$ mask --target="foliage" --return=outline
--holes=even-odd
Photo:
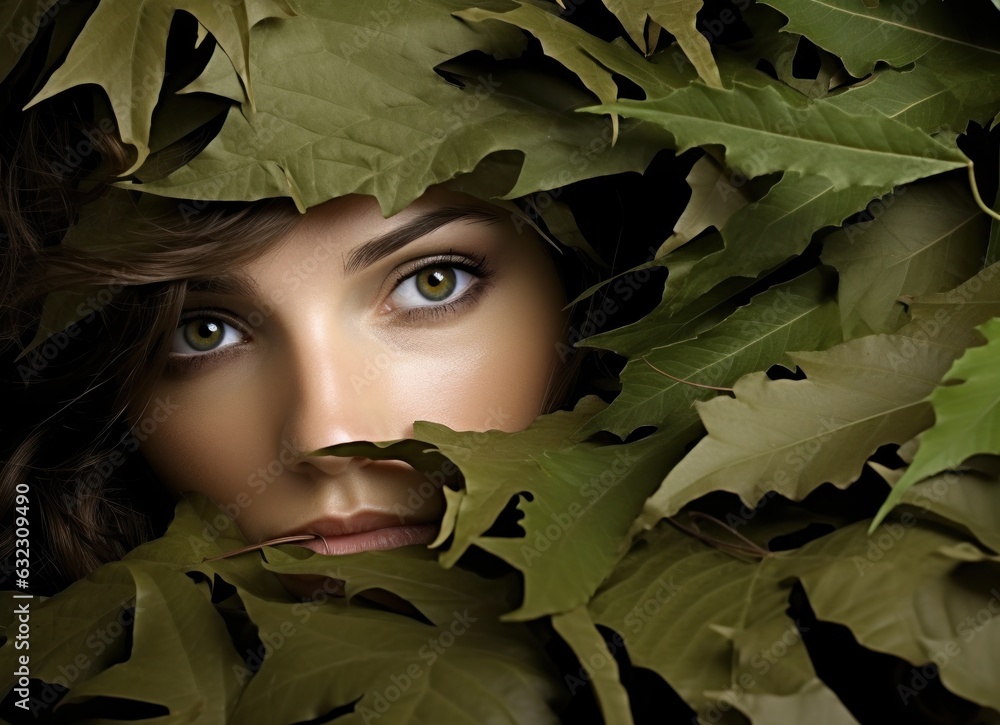
[[[324,453],[400,458],[425,471],[448,459],[460,469],[435,548],[328,557],[284,545],[207,561],[245,545],[232,521],[204,498],[182,498],[169,532],[33,607],[32,674],[64,719],[145,703],[144,717],[160,722],[304,722],[335,715],[343,722],[578,722],[590,715],[614,723],[698,718],[702,722],[1000,722],[996,673],[1000,671],[1000,464],[1000,272],[997,217],[980,199],[997,184],[978,170],[997,166],[997,136],[986,129],[1000,111],[1000,15],[988,0],[952,6],[909,0],[702,4],[701,0],[606,0],[597,17],[609,37],[594,36],[577,17],[591,11],[537,0],[336,2],[261,0],[237,7],[205,2],[99,0],[91,14],[56,11],[49,28],[0,55],[0,76],[16,81],[30,61],[46,72],[30,103],[57,102],[60,92],[85,83],[109,105],[136,159],[119,184],[154,206],[167,200],[293,198],[302,210],[347,192],[371,194],[389,216],[439,182],[492,199],[508,199],[644,168],[665,149],[687,160],[692,199],[653,259],[607,277],[579,297],[614,298],[628,272],[667,270],[662,297],[642,318],[575,343],[622,357],[621,389],[610,403],[592,395],[518,433],[457,431],[418,420],[413,440],[342,445]],[[165,46],[211,44],[184,87],[162,93]],[[97,204],[66,239],[80,248],[110,247]],[[52,297],[39,338],[72,322],[73,298]],[[220,127],[186,163],[171,163],[191,132],[212,120]],[[0,654],[4,692],[15,684],[14,619]],[[35,6],[18,2],[0,14],[0,27],[18,33]],[[317,596],[300,602],[280,585],[288,576],[311,577]],[[119,18],[112,41],[102,42],[111,15]],[[169,24],[189,19],[187,36]]]

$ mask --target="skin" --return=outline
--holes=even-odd
[[[445,505],[439,489],[413,506],[414,494],[427,479],[406,463],[356,457],[308,456],[311,451],[347,441],[383,441],[413,436],[415,420],[438,422],[458,431],[523,430],[542,412],[562,369],[556,343],[566,338],[569,313],[556,269],[537,234],[526,224],[517,229],[508,212],[466,195],[434,188],[394,217],[383,219],[373,198],[354,195],[335,199],[310,209],[291,233],[261,258],[234,271],[257,283],[255,295],[189,291],[167,371],[158,380],[152,397],[175,406],[139,449],[170,492],[198,491],[225,506],[249,543],[295,533],[320,516],[348,517],[366,513],[393,514],[402,524],[437,524]],[[352,275],[345,274],[344,259],[360,245],[431,211],[461,204],[490,212],[500,219],[453,220]],[[393,290],[397,272],[411,275],[451,249],[454,259],[437,263],[439,274],[472,253],[483,256],[492,270],[488,279],[455,272],[454,288],[425,272],[423,288],[412,275]],[[217,347],[206,352],[192,348],[183,325],[199,344],[212,339],[204,325],[226,323]],[[407,310],[425,310],[455,301],[455,308],[438,316],[407,317]],[[443,300],[426,299],[427,280],[438,282]]]

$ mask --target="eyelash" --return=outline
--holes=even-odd
[[[214,351],[210,351],[202,354],[190,353],[170,353],[167,360],[166,367],[168,372],[195,371],[207,364],[212,363],[217,357],[239,354],[240,345],[228,345]],[[192,320],[205,319],[216,319],[221,320],[235,329],[244,337],[251,338],[244,325],[229,311],[219,308],[198,308],[182,312],[175,330]]]
[[[409,322],[440,318],[476,301],[486,289],[486,283],[494,274],[494,270],[484,256],[472,252],[458,258],[451,249],[447,254],[418,260],[416,267],[401,269],[394,274],[389,292],[390,296],[403,282],[428,268],[446,266],[464,270],[477,278],[458,299],[440,304],[431,304],[397,310],[392,313],[401,315]],[[228,345],[217,350],[201,354],[187,353],[170,353],[166,365],[168,373],[193,372],[223,356],[239,354],[240,345]],[[251,337],[242,323],[229,311],[218,308],[199,308],[183,312],[178,321],[178,328],[190,321],[205,318],[221,319],[246,337]]]
[[[430,267],[451,267],[463,270],[477,278],[459,298],[440,304],[431,304],[397,310],[394,314],[400,314],[410,321],[437,319],[452,313],[456,310],[476,301],[485,290],[494,273],[493,268],[483,255],[468,253],[463,257],[456,257],[450,249],[447,254],[431,258],[422,258],[417,262],[418,266],[410,269],[404,268],[395,273],[389,294],[391,295],[404,281]]]

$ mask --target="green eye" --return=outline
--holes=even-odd
[[[209,352],[238,343],[244,340],[244,336],[237,327],[217,316],[204,314],[199,316],[193,316],[181,320],[174,333],[171,352],[184,355]]]
[[[457,278],[454,268],[443,266],[425,268],[415,275],[416,288],[420,295],[430,301],[440,301],[452,295],[457,287]]]
[[[224,324],[219,321],[208,318],[202,318],[189,321],[182,328],[184,341],[196,351],[208,351],[217,346],[224,336]]]

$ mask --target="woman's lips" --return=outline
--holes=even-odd
[[[343,519],[331,519],[319,520],[305,526],[293,533],[310,533],[323,537],[298,543],[303,546],[321,554],[340,555],[372,550],[383,550],[418,544],[429,544],[436,538],[439,526],[434,523],[400,524],[398,516],[384,516],[380,514],[365,514]]]

